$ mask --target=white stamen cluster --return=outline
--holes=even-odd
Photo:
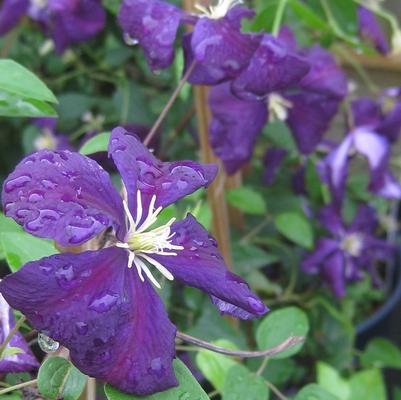
[[[345,236],[341,243],[341,249],[349,254],[354,257],[358,257],[362,254],[363,246],[363,237],[361,234],[357,233],[352,233]]]
[[[293,104],[289,101],[279,94],[274,92],[269,95],[268,99],[268,103],[269,117],[270,122],[273,122],[277,120],[286,121],[288,117],[288,109],[292,108]]]
[[[36,8],[41,9],[46,7],[48,3],[48,0],[31,0],[31,5]]]
[[[143,211],[141,193],[138,189],[137,194],[137,213],[135,221],[130,211],[127,203],[124,199],[124,207],[130,228],[124,243],[120,242],[115,246],[126,249],[129,253],[128,268],[136,267],[138,274],[142,282],[144,282],[143,272],[153,284],[160,289],[161,287],[149,269],[147,263],[155,267],[163,276],[169,280],[174,280],[173,275],[162,265],[150,255],[177,256],[176,250],[183,250],[182,246],[172,244],[171,240],[175,233],[171,233],[171,225],[175,222],[175,218],[170,219],[167,223],[154,229],[150,229],[152,225],[156,222],[158,216],[162,210],[162,206],[155,209],[156,195],[152,196],[149,206],[148,214],[142,223]]]
[[[235,6],[242,4],[242,0],[217,0],[217,4],[211,5],[206,6],[201,4],[195,4],[195,8],[201,12],[203,16],[208,18],[217,20],[222,18],[226,16],[229,11]]]

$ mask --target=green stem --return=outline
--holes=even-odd
[[[288,399],[275,385],[270,382],[266,380],[265,379],[265,383],[274,394],[281,400],[288,400]]]
[[[256,373],[257,376],[261,376],[266,368],[268,364],[269,358],[270,357],[265,357],[262,362]]]
[[[274,23],[273,21],[272,33],[274,36],[278,36],[279,30],[281,26],[284,15],[284,13],[288,0],[280,0],[277,9],[275,16]]]
[[[19,329],[24,322],[25,322],[26,318],[25,316],[22,316],[17,322],[6,338],[4,342],[1,344],[0,349],[0,359],[2,355],[7,346],[10,342],[13,337]]]
[[[9,387],[2,390],[0,390],[0,395],[2,395],[16,390],[21,389],[25,387],[31,386],[37,383],[38,380],[37,379],[33,379],[33,380],[25,382]]]

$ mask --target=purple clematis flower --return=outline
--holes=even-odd
[[[10,342],[5,349],[5,356],[0,359],[0,374],[31,371],[39,368],[39,364],[29,347],[21,333],[17,332],[12,338]],[[0,338],[0,343],[3,343],[15,325],[15,321],[13,313],[10,307],[2,295],[0,295],[0,317],[1,321]],[[7,355],[7,349],[15,348],[20,350],[19,353]]]
[[[401,132],[401,89],[396,87],[385,90],[380,96],[377,102],[366,97],[358,98],[352,102],[352,107],[354,127],[366,127],[384,136],[392,143],[398,140],[398,138]]]
[[[86,41],[92,38],[104,28],[106,14],[101,4],[100,0],[49,0],[45,1],[39,0],[5,0],[0,10],[0,35],[5,34],[17,24],[22,16],[26,14],[35,21],[41,24],[46,33],[54,40],[57,53],[62,53],[70,44]]]
[[[376,269],[376,262],[388,259],[393,253],[393,248],[387,242],[374,238],[374,232],[377,225],[374,210],[367,206],[361,206],[353,222],[349,226],[345,225],[337,211],[331,205],[321,210],[320,221],[325,228],[331,233],[332,237],[324,237],[317,242],[316,249],[305,257],[302,263],[302,270],[309,274],[321,274],[323,279],[331,288],[336,297],[343,297],[346,293],[346,284],[363,278],[367,272],[371,277],[376,285],[379,281]]]
[[[250,9],[240,6],[241,0],[219,0],[215,6],[207,6],[197,5],[198,14],[189,14],[177,7],[162,0],[124,0],[119,13],[119,22],[126,35],[130,38],[130,43],[139,43],[152,70],[163,69],[171,65],[175,54],[174,45],[179,27],[184,23],[193,25],[193,31],[183,36],[183,46],[185,58],[185,71],[196,61],[196,65],[188,80],[191,84],[200,84],[213,85],[236,77],[240,71],[246,67],[261,41],[262,35],[241,32],[241,20],[245,18],[253,18],[254,12]]]
[[[357,11],[358,13],[359,31],[361,36],[365,38],[374,45],[377,51],[383,54],[389,53],[390,48],[386,37],[374,13],[365,7],[359,6]]]
[[[346,77],[329,53],[318,46],[309,49],[299,50],[298,54],[294,54],[294,39],[289,29],[283,29],[278,39],[266,38],[274,41],[267,45],[264,52],[256,52],[249,66],[236,80],[213,87],[210,92],[209,103],[213,118],[209,129],[211,144],[217,156],[222,160],[226,170],[230,174],[235,173],[243,164],[251,158],[255,141],[268,120],[279,120],[286,121],[290,128],[301,153],[310,154],[321,141],[324,133],[338,109],[339,104],[347,93],[347,82]],[[278,52],[272,57],[274,51]],[[262,56],[261,60],[255,59]]]
[[[272,147],[267,150],[263,159],[264,169],[263,182],[267,185],[271,185],[275,178],[277,172],[288,153],[289,152],[285,149]]]
[[[73,363],[86,374],[107,382],[126,392],[138,395],[147,395],[178,385],[171,363],[175,355],[175,327],[169,320],[162,302],[152,286],[160,287],[157,276],[179,281],[207,292],[220,311],[245,319],[257,318],[267,312],[267,308],[242,279],[228,271],[218,250],[216,242],[191,214],[176,223],[174,218],[164,225],[154,226],[162,209],[200,188],[208,186],[216,176],[217,168],[213,165],[202,165],[192,161],[164,162],[157,160],[137,138],[129,134],[122,128],[115,128],[112,133],[109,145],[109,153],[121,174],[124,183],[126,200],[122,199],[112,184],[109,175],[94,161],[77,153],[62,151],[55,152],[44,150],[25,158],[5,181],[2,198],[6,215],[12,217],[28,232],[36,236],[54,239],[63,246],[78,246],[103,233],[103,246],[98,250],[76,254],[68,253],[55,255],[27,264],[17,272],[6,277],[0,284],[0,291],[11,305],[25,314],[33,326],[69,349]]]
[[[334,202],[339,206],[341,206],[345,191],[348,174],[349,162],[355,154],[359,154],[363,156],[368,160],[370,171],[370,179],[369,190],[374,193],[380,196],[391,199],[397,199],[401,198],[401,186],[389,170],[390,145],[386,138],[366,128],[357,128],[350,132],[341,143],[331,151],[327,157],[322,162],[320,168],[322,175],[324,181],[328,183],[332,193]]]

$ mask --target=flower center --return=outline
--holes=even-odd
[[[363,246],[363,237],[361,234],[357,233],[351,233],[353,234],[346,235],[342,241],[340,246],[342,250],[348,253],[352,256],[354,257],[358,257],[362,254]]]
[[[195,8],[201,12],[201,16],[217,20],[225,17],[230,10],[235,6],[242,4],[242,0],[217,0],[214,5],[209,5],[195,4]]]
[[[44,128],[46,129],[43,129],[43,133],[36,138],[34,142],[34,146],[36,150],[40,150],[44,149],[55,150],[57,146],[57,140],[56,138],[48,128]]]
[[[287,120],[288,116],[288,110],[293,107],[292,103],[279,94],[274,92],[269,95],[268,99],[269,121],[272,122],[277,121],[275,120],[283,121]]]
[[[137,213],[135,221],[129,209],[126,201],[124,199],[124,206],[127,218],[130,226],[125,242],[118,242],[115,246],[126,249],[129,253],[128,268],[136,267],[140,279],[144,282],[143,272],[156,287],[162,288],[149,269],[147,263],[156,268],[163,276],[169,280],[174,280],[173,275],[162,265],[157,261],[153,259],[152,255],[177,256],[176,250],[183,250],[183,246],[174,245],[171,241],[175,234],[171,232],[171,225],[175,222],[176,218],[172,218],[165,224],[152,229],[152,227],[156,222],[158,217],[162,210],[162,207],[155,209],[156,195],[152,195],[147,216],[142,222],[143,211],[141,193],[138,189],[137,194]]]

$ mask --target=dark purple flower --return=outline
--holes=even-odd
[[[190,213],[184,220],[176,222],[174,218],[164,225],[153,227],[162,209],[212,182],[217,172],[216,166],[199,164],[193,161],[163,162],[157,160],[137,138],[129,134],[121,127],[112,131],[109,152],[122,176],[125,201],[121,197],[111,183],[109,175],[94,161],[77,153],[43,150],[24,159],[6,180],[3,189],[3,204],[6,215],[12,217],[30,233],[55,240],[63,246],[78,246],[109,229],[103,239],[104,245],[98,250],[76,254],[68,253],[55,255],[27,264],[17,272],[6,277],[0,284],[1,292],[12,306],[24,313],[35,328],[67,347],[70,351],[73,363],[85,373],[107,382],[126,392],[138,395],[148,395],[177,385],[171,362],[175,356],[175,327],[169,320],[161,300],[152,286],[160,287],[157,277],[162,276],[169,280],[174,279],[207,292],[221,312],[247,319],[259,317],[268,310],[242,279],[228,271],[217,248],[217,243]]]
[[[272,46],[284,55],[277,58],[277,62],[259,62],[253,59],[246,71],[241,75],[244,80],[238,82],[246,83],[241,89],[236,81],[229,83],[211,89],[209,103],[213,117],[210,127],[211,144],[215,152],[223,161],[228,173],[235,173],[251,156],[256,138],[268,120],[279,120],[286,121],[290,128],[301,153],[306,154],[313,152],[322,139],[332,119],[337,112],[340,103],[347,93],[347,83],[346,76],[337,65],[333,57],[326,51],[317,46],[306,50],[298,50],[302,57],[292,54],[293,45],[287,28],[283,40],[275,39]],[[291,71],[289,60],[296,60],[294,67],[297,71]],[[267,92],[273,88],[281,88],[283,90]],[[244,113],[253,115],[253,119],[247,118]],[[304,60],[311,65],[309,72]],[[290,51],[283,53],[286,45]],[[229,167],[225,160],[231,160]],[[280,60],[284,63],[280,73],[281,65]],[[238,153],[244,156],[235,158]],[[234,130],[233,121],[237,122]],[[256,51],[254,58],[259,57]],[[241,99],[237,96],[239,91]],[[268,109],[267,114],[263,108]],[[277,57],[271,57],[275,61]]]
[[[346,293],[346,283],[362,279],[368,273],[372,278],[374,283],[378,283],[377,267],[376,262],[388,259],[393,253],[393,248],[387,242],[374,238],[374,232],[377,225],[373,209],[366,206],[361,206],[351,225],[345,225],[338,211],[332,205],[321,210],[320,221],[325,228],[331,233],[331,237],[325,237],[318,240],[315,250],[307,255],[302,262],[303,271],[310,274],[320,274],[324,280],[331,288],[336,297],[343,297]]]
[[[119,13],[119,23],[132,44],[139,43],[143,49],[147,60],[152,70],[162,69],[170,66],[174,58],[174,45],[179,27],[181,23],[187,23],[193,26],[193,31],[183,36],[183,45],[185,57],[185,71],[195,60],[197,64],[189,79],[189,83],[213,85],[235,77],[241,70],[247,66],[261,39],[261,35],[241,32],[241,20],[255,16],[252,10],[239,6],[240,0],[220,0],[216,6],[203,7],[198,4],[197,8],[200,14],[188,14],[177,7],[161,0],[124,0]]]
[[[39,364],[29,347],[21,333],[17,332],[12,338],[10,342],[6,347],[3,356],[0,360],[0,374],[30,371],[39,368]],[[15,325],[15,321],[13,313],[10,307],[2,295],[0,295],[0,316],[1,320],[0,339],[0,343],[3,343]],[[15,349],[20,351],[14,354],[7,354],[7,351]]]
[[[49,0],[45,2],[38,2],[26,0],[6,0],[0,11],[0,35],[5,33],[17,24],[19,20],[24,14],[28,14],[30,18],[40,23],[49,36],[54,40],[57,52],[61,53],[71,44],[86,41],[92,38],[103,29],[105,22],[106,14],[101,4],[100,0]]]
[[[383,92],[377,101],[364,97],[356,99],[352,103],[353,121],[354,127],[366,127],[384,136],[392,143],[398,140],[398,138],[401,132],[401,92],[400,88],[390,88]]]
[[[373,44],[377,51],[383,54],[387,54],[389,51],[389,45],[386,37],[376,17],[373,12],[364,7],[360,6],[358,8],[358,13],[359,31],[361,35]]]
[[[341,205],[343,200],[348,176],[349,162],[356,153],[363,156],[368,160],[370,171],[370,179],[369,190],[383,197],[397,199],[401,198],[401,186],[390,173],[389,168],[390,145],[386,138],[366,128],[357,128],[350,132],[341,143],[331,151],[327,157],[323,160],[320,168],[322,173],[323,180],[329,184],[335,203]]]
[[[4,0],[0,8],[0,36],[5,34],[16,26],[20,20],[26,13],[29,6],[30,0]]]

